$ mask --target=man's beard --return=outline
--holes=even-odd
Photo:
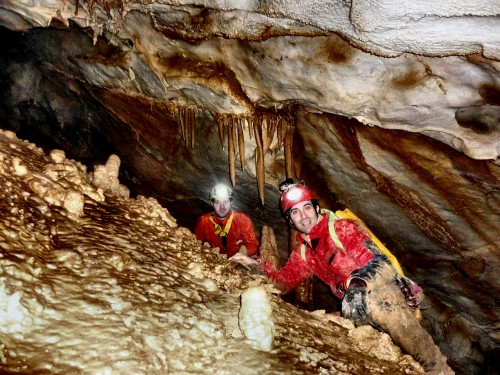
[[[231,211],[232,210],[228,210],[224,211],[223,216],[221,216],[221,213],[216,210],[215,212],[217,217],[220,219],[223,219],[227,217]]]

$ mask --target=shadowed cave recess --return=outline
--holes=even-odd
[[[277,23],[262,31],[264,13],[253,12],[254,35],[246,28],[240,35],[219,18],[230,19],[231,9],[173,7],[168,15],[156,9],[143,13],[135,9],[128,22],[106,28],[100,10],[122,20],[111,2],[98,2],[93,16],[90,3],[80,4],[79,14],[87,12],[89,22],[54,17],[46,27],[31,27],[28,15],[5,17],[0,32],[0,127],[36,144],[47,153],[55,149],[64,150],[66,157],[83,163],[90,171],[114,153],[121,159],[119,181],[130,190],[130,196],[154,197],[182,226],[192,231],[197,217],[209,210],[208,192],[217,181],[234,185],[235,207],[250,214],[259,233],[264,224],[274,228],[282,264],[287,259],[289,231],[278,210],[278,183],[286,177],[302,180],[317,193],[322,206],[333,210],[347,207],[356,212],[398,259],[407,275],[423,287],[426,296],[422,325],[429,331],[457,374],[499,374],[499,302],[500,164],[493,150],[500,141],[500,77],[498,59],[470,52],[457,63],[459,53],[432,53],[430,57],[375,51],[319,27],[287,18],[288,24]],[[293,295],[285,298],[305,309],[335,311],[337,302],[320,282],[315,281],[313,301],[297,301]],[[439,57],[453,59],[453,72],[442,69]],[[444,95],[450,101],[437,108],[429,97]],[[474,93],[460,92],[460,85],[469,86],[466,76],[477,86]],[[439,129],[450,118],[457,130]],[[382,64],[388,67],[377,80],[371,81]],[[378,84],[385,97],[370,98]],[[336,65],[338,76],[320,69]],[[349,79],[358,91],[345,93]],[[406,96],[393,104],[395,113],[390,112],[392,98]],[[437,112],[425,120],[426,111]]]

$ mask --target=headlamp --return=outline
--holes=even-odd
[[[218,185],[216,186],[216,190],[215,192],[216,196],[229,196],[227,190],[228,189],[224,186]]]
[[[232,199],[232,195],[233,195],[232,189],[228,185],[222,184],[217,184],[217,185],[213,187],[210,193],[210,199],[220,199],[227,198]]]
[[[286,197],[289,201],[294,202],[300,200],[302,196],[302,190],[294,187],[284,194],[286,194]]]

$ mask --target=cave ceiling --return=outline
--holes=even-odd
[[[428,327],[448,354],[465,341],[469,356],[480,362],[499,350],[498,282],[500,215],[500,6],[497,1],[280,1],[82,1],[23,1],[5,0],[0,2],[1,126],[49,150],[58,148],[90,167],[116,153],[121,159],[120,179],[133,193],[154,196],[177,217],[178,223],[192,230],[194,218],[210,208],[206,198],[209,188],[219,180],[234,184],[237,207],[249,212],[259,229],[265,223],[275,228],[279,242],[284,243],[289,235],[277,209],[277,183],[286,176],[303,179],[317,192],[324,207],[349,208],[359,214],[398,257],[406,272],[422,285],[430,302]],[[450,339],[443,330],[444,321],[461,329],[461,338]]]

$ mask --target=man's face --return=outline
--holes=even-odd
[[[312,228],[317,224],[319,216],[311,201],[307,201],[298,203],[291,208],[290,213],[290,218],[293,224],[298,231],[304,234],[309,234]]]
[[[228,198],[224,198],[222,199],[214,199],[213,203],[213,207],[215,212],[217,216],[221,219],[225,218],[231,211],[231,200]]]

